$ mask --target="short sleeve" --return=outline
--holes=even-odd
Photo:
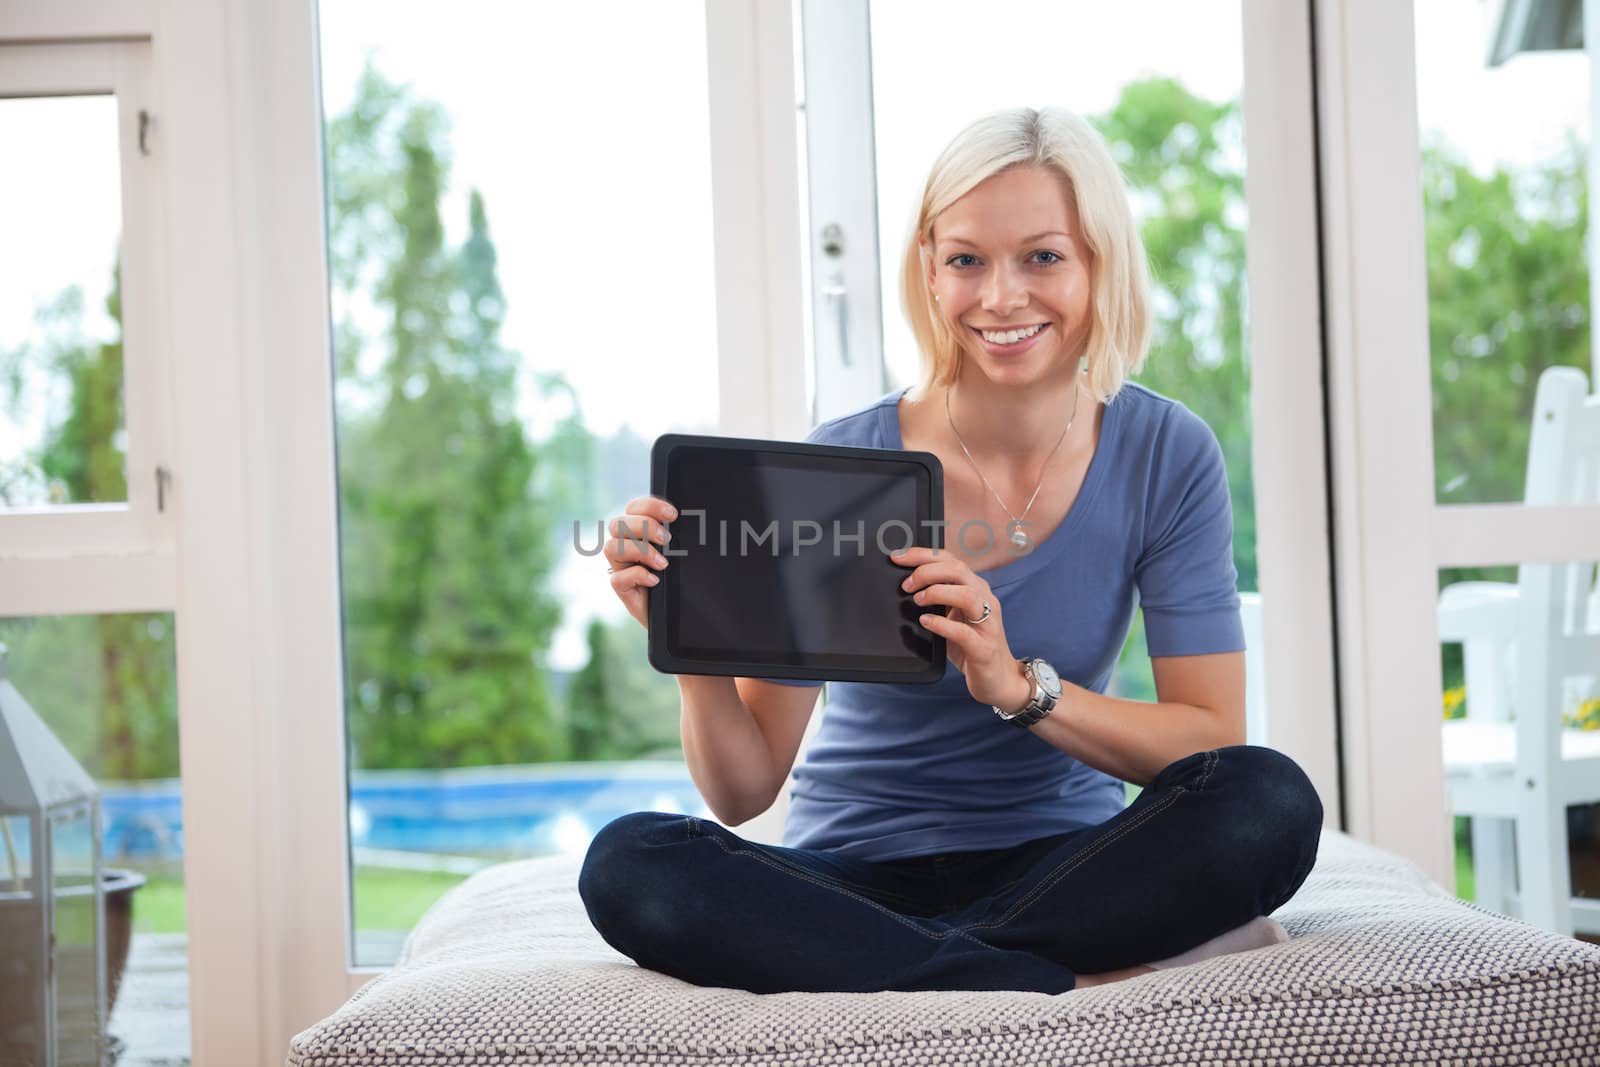
[[[1143,613],[1148,650],[1151,657],[1195,655],[1239,651],[1245,648],[1233,554],[1233,525],[1229,487],[1222,450],[1209,425],[1180,404],[1175,404],[1165,420],[1152,461],[1144,528],[1144,542],[1134,573]]]

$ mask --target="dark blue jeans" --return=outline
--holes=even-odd
[[[754,844],[713,822],[679,814],[640,811],[611,821],[592,841],[578,881],[591,922],[609,944],[641,965],[696,984],[756,991],[1017,990],[1059,993],[1075,988],[1075,975],[1120,969],[1175,955],[1279,907],[1293,896],[1315,863],[1323,811],[1310,780],[1288,756],[1261,746],[1235,746],[1192,754],[1165,767],[1128,808],[1103,823],[1008,848],[930,855],[874,863],[828,851]]]

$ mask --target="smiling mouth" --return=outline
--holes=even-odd
[[[1049,323],[1035,323],[1027,326],[1015,327],[999,330],[988,330],[976,327],[968,327],[979,337],[991,344],[1006,345],[1017,344],[1035,337],[1048,327]]]

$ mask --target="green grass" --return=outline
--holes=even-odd
[[[175,876],[150,874],[145,885],[135,892],[133,899],[134,929],[136,933],[163,934],[184,932],[186,928],[185,893],[181,878]]]
[[[432,904],[450,888],[464,880],[464,875],[368,867],[356,868],[355,891],[357,926],[362,929],[409,930]],[[185,931],[185,893],[181,879],[170,875],[150,875],[146,885],[137,892],[134,899],[135,931],[142,933],[181,933]]]
[[[465,875],[365,867],[358,867],[356,871],[355,894],[356,925],[359,929],[410,930],[432,904],[449,889],[465,880]]]
[[[1455,851],[1455,895],[1462,900],[1475,902],[1475,880],[1471,855],[1463,844],[1457,843]]]

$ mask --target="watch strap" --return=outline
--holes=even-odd
[[[1018,713],[1009,715],[997,706],[992,705],[993,710],[1001,719],[1020,728],[1028,728],[1049,714],[1057,702],[1056,698],[1045,691],[1035,676],[1032,659],[1023,660],[1024,674],[1034,689],[1029,701]]]

